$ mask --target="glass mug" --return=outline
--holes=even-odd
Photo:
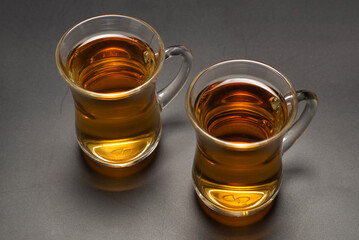
[[[123,169],[135,165],[150,156],[158,144],[161,134],[161,125],[160,112],[178,93],[184,85],[192,65],[192,55],[190,50],[183,46],[174,46],[166,49],[158,33],[149,25],[142,21],[131,17],[119,15],[103,15],[88,19],[74,26],[63,35],[58,44],[55,55],[58,71],[70,87],[75,105],[76,133],[79,145],[85,154],[86,161],[90,159],[104,167]],[[181,56],[183,61],[179,72],[171,82],[161,90],[156,92],[155,87],[156,79],[162,68],[165,59],[169,59],[174,56]]]
[[[317,108],[317,96],[312,92],[304,90],[296,92],[287,78],[274,68],[263,63],[250,60],[229,60],[214,65],[204,70],[195,77],[187,91],[186,100],[186,109],[188,117],[196,132],[197,146],[193,166],[193,184],[202,208],[211,216],[220,222],[232,225],[244,225],[252,223],[262,218],[269,209],[281,185],[282,169],[282,156],[300,136],[313,118]],[[305,101],[306,105],[300,117],[295,121],[297,115],[298,105],[300,101]]]

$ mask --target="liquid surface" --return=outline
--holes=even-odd
[[[73,91],[73,95],[76,109],[76,128],[78,140],[84,151],[98,161],[108,164],[130,164],[152,151],[151,147],[157,143],[161,128],[159,114],[159,107],[156,100],[154,83],[150,83],[138,93],[121,99],[106,100],[95,99]],[[86,41],[75,48],[68,58],[67,63],[68,72],[72,75],[73,80],[81,87],[87,90],[100,93],[118,93],[133,89],[143,84],[152,76],[155,61],[153,51],[144,43],[137,39],[127,37],[120,35],[103,35]]]
[[[201,93],[196,101],[195,108],[196,117],[203,128],[211,135],[225,141],[237,143],[251,143],[261,141],[269,138],[275,134],[283,127],[286,122],[286,108],[280,96],[272,89],[265,85],[255,81],[246,79],[230,79],[222,82],[215,83],[208,87]]]
[[[281,145],[277,143],[269,144],[266,148],[247,151],[226,148],[212,145],[208,148],[209,140],[205,139],[200,142],[196,152],[193,173],[194,181],[200,194],[206,199],[207,204],[223,211],[234,212],[241,212],[245,215],[249,211],[257,209],[270,200],[280,185],[281,171]],[[227,142],[244,144],[262,141],[271,137],[280,131],[286,123],[287,110],[282,97],[273,89],[259,82],[249,79],[235,78],[212,84],[201,92],[195,102],[195,115],[199,124],[209,134],[219,139]]]
[[[75,82],[80,86],[88,90],[101,93],[110,93],[127,91],[137,87],[144,83],[152,75],[154,68],[154,54],[148,45],[137,39],[127,37],[119,35],[111,35],[104,37],[99,37],[86,41],[75,48],[68,59],[67,63],[67,67]]]

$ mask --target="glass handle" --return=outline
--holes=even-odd
[[[318,101],[318,99],[315,93],[310,91],[304,90],[296,91],[297,95],[298,102],[305,101],[306,101],[306,103],[305,107],[300,116],[295,122],[291,128],[287,131],[283,139],[283,153],[287,151],[295,142],[301,135],[305,130],[314,116],[317,109]]]
[[[172,99],[177,96],[179,92],[185,84],[190,71],[192,67],[192,54],[190,49],[184,46],[173,46],[168,48],[165,52],[166,54],[165,58],[166,60],[172,57],[177,56],[181,56],[183,60],[182,65],[178,73],[172,81],[166,86],[157,93],[158,99],[162,109],[164,109]]]

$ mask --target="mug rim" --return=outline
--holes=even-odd
[[[58,43],[56,48],[55,55],[56,65],[59,72],[63,79],[73,88],[77,91],[85,95],[90,96],[94,98],[109,99],[119,99],[131,96],[139,92],[156,79],[162,69],[165,58],[165,48],[162,40],[160,36],[154,28],[144,21],[137,18],[125,15],[115,14],[106,14],[102,15],[98,15],[84,20],[76,24],[70,28],[63,34]],[[60,53],[60,48],[64,40],[73,30],[87,22],[103,18],[110,18],[108,17],[122,18],[126,18],[139,23],[145,26],[152,31],[157,38],[159,42],[160,46],[160,58],[157,67],[151,76],[144,83],[137,87],[123,92],[113,93],[101,93],[88,90],[81,87],[74,82],[68,75],[66,69],[61,60]]]
[[[188,89],[186,94],[185,105],[187,115],[193,127],[203,135],[218,144],[222,145],[226,147],[231,147],[244,150],[248,150],[256,148],[261,147],[277,139],[286,133],[290,128],[293,124],[298,110],[298,101],[297,97],[296,92],[293,86],[286,76],[273,67],[267,64],[255,60],[245,59],[230,59],[212,65],[206,68],[199,73],[192,81]],[[261,141],[250,143],[236,143],[222,140],[213,136],[206,131],[198,124],[194,113],[194,109],[191,103],[192,99],[191,95],[193,88],[202,75],[211,70],[215,68],[221,67],[221,65],[229,64],[230,63],[248,63],[257,65],[266,68],[275,73],[283,79],[289,87],[293,97],[293,110],[289,116],[288,120],[284,127],[277,133],[271,137],[267,139]]]

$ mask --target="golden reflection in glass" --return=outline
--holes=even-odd
[[[255,209],[260,206],[267,201],[272,197],[276,186],[278,181],[271,182],[273,183],[254,186],[247,186],[242,187],[214,184],[210,182],[202,183],[202,186],[204,190],[205,196],[208,200],[212,202],[224,210],[234,211],[239,212],[243,212],[243,216],[246,213],[244,212]]]
[[[112,164],[116,164],[120,163],[123,165],[127,163],[131,163],[132,162],[146,152],[151,145],[153,138],[154,137],[150,135],[149,137],[144,136],[140,136],[133,138],[128,139],[114,140],[90,141],[86,143],[87,149],[91,152],[97,157],[106,163]]]

